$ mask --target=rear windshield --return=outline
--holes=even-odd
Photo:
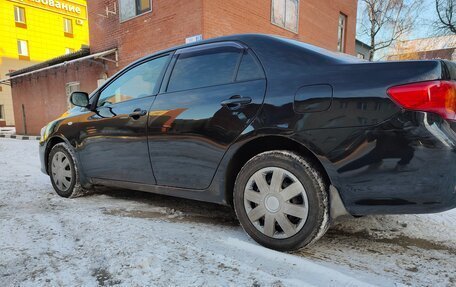
[[[316,52],[316,53],[321,54],[327,57],[333,58],[334,60],[341,61],[349,63],[354,63],[365,62],[365,60],[362,60],[354,56],[348,54],[337,52],[330,51],[320,47],[309,44],[294,40],[280,37],[276,37],[280,40],[289,44],[290,44]]]

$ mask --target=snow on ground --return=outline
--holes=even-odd
[[[145,285],[160,286],[369,286],[369,284],[381,286],[456,286],[456,210],[429,215],[381,216],[342,220],[331,228],[325,237],[311,247],[290,254],[277,252],[259,246],[244,233],[231,210],[222,206],[169,197],[130,191],[111,191],[71,200],[58,197],[54,192],[48,178],[39,171],[37,142],[0,139],[0,276],[2,286],[70,285],[87,286],[141,286]]]

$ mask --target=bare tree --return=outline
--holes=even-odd
[[[360,35],[369,37],[371,49],[369,56],[369,60],[373,60],[376,52],[389,47],[399,39],[407,35],[413,28],[418,15],[419,11],[422,6],[422,0],[360,0],[360,20],[358,30]]]
[[[437,20],[435,23],[436,32],[439,34],[456,34],[456,0],[435,0],[435,7],[437,14]]]

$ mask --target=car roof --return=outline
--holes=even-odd
[[[267,42],[275,47],[286,46],[291,46],[299,48],[308,53],[319,57],[326,58],[326,60],[332,60],[336,62],[360,62],[360,60],[353,56],[337,52],[333,52],[317,46],[291,39],[285,38],[280,36],[267,34],[236,34],[232,35],[217,37],[204,40],[187,44],[180,45],[161,50],[146,56],[132,63],[134,64],[159,55],[190,47],[200,46],[207,44],[228,41],[240,42],[244,44],[248,47],[252,47],[252,43]],[[255,46],[254,51],[263,48]]]

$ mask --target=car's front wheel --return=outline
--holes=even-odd
[[[249,160],[242,168],[237,177],[234,190],[234,207],[241,225],[252,238],[259,243],[269,248],[284,251],[294,250],[310,244],[319,239],[326,231],[329,225],[329,218],[327,186],[321,173],[313,166],[311,162],[296,153],[278,150],[265,152],[258,155]]]
[[[59,143],[53,146],[49,154],[48,161],[48,170],[53,187],[57,194],[63,197],[77,197],[84,194],[88,191],[82,187],[79,181],[79,172],[75,163],[76,159],[73,152],[66,143]]]

